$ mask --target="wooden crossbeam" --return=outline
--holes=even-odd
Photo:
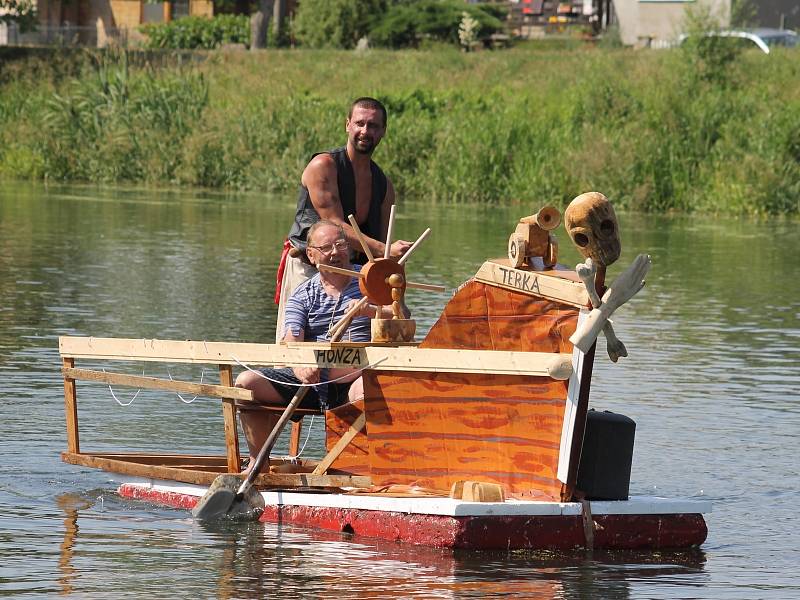
[[[253,392],[242,388],[230,387],[225,385],[201,384],[190,382],[108,372],[75,368],[63,367],[62,372],[65,377],[70,379],[92,381],[116,385],[170,391],[181,393],[246,401],[253,401]]]
[[[503,374],[548,377],[560,380],[568,379],[572,371],[571,354],[533,352],[447,349],[424,349],[412,347],[394,347],[339,344],[321,348],[319,344],[302,345],[233,343],[219,342],[71,337],[59,337],[59,346],[62,357],[111,360],[198,363],[235,364],[237,360],[252,366],[281,364],[296,367],[343,368],[361,368],[369,366],[380,371],[406,371]]]
[[[77,453],[63,452],[61,456],[63,462],[132,476],[156,479],[171,480],[200,485],[210,485],[219,473],[212,470],[201,470],[161,465],[145,464],[106,458],[89,453]],[[268,488],[316,487],[325,488],[358,487],[369,487],[373,484],[371,478],[367,476],[335,475],[316,475],[309,473],[271,473],[259,475],[254,483],[257,487]]]
[[[366,415],[363,411],[360,416],[356,419],[348,430],[338,441],[331,450],[320,462],[318,466],[314,469],[313,474],[318,475],[324,474],[335,460],[349,444],[352,440],[364,427],[366,423]]]

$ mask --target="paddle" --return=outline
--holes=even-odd
[[[268,463],[271,450],[283,429],[308,391],[309,387],[300,387],[295,394],[262,446],[246,479],[242,482],[238,476],[229,474],[217,477],[192,511],[193,518],[204,520],[209,520],[226,516],[257,520],[265,508],[263,497],[253,487],[253,483],[261,471],[265,463]]]
[[[246,520],[257,520],[263,512],[265,505],[262,495],[253,487],[253,483],[268,460],[270,452],[276,440],[307,392],[308,387],[300,387],[284,411],[263,445],[246,479],[242,483],[238,476],[231,474],[218,476],[198,502],[192,511],[193,518],[204,520],[210,520],[226,516]],[[331,341],[336,341],[341,338],[355,315],[366,303],[365,297],[360,302],[356,303],[332,329]]]

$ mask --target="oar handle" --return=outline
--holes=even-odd
[[[330,342],[337,341],[342,336],[349,326],[356,314],[364,308],[368,302],[368,297],[362,297],[357,303],[348,310],[345,314],[330,330],[331,336]]]
[[[283,412],[264,443],[247,477],[237,491],[237,497],[242,496],[252,485],[254,481],[261,471],[265,462],[266,462],[273,447],[283,429],[308,391],[309,387],[300,387],[288,405]]]

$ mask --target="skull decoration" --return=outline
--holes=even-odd
[[[618,222],[612,205],[604,195],[598,192],[587,192],[576,197],[569,205],[564,213],[564,219],[565,227],[570,237],[584,257],[591,258],[599,265],[608,266],[612,264],[619,258],[621,247],[618,232]]]

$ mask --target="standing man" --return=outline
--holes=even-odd
[[[386,133],[387,113],[384,105],[374,98],[362,97],[353,102],[346,122],[347,142],[345,147],[316,154],[303,171],[295,220],[285,244],[278,273],[278,288],[275,301],[279,304],[276,341],[282,340],[285,332],[283,326],[286,301],[297,286],[315,274],[315,269],[303,259],[308,231],[315,221],[324,219],[341,226],[350,249],[358,255],[362,250],[358,237],[347,220],[348,215],[353,214],[374,256],[384,256],[384,243],[387,233],[390,210],[395,201],[395,193],[390,180],[370,157]],[[401,257],[412,244],[402,240],[391,243],[390,256]]]

